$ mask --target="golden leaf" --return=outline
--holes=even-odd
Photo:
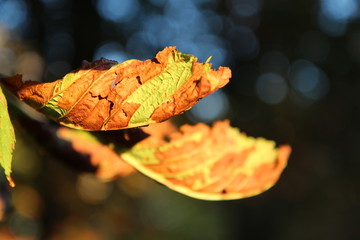
[[[62,139],[71,142],[73,149],[80,153],[85,155],[89,155],[90,159],[90,164],[96,168],[95,175],[99,178],[105,180],[112,180],[118,177],[126,176],[134,172],[135,170],[132,166],[122,160],[120,156],[109,146],[102,143],[95,137],[89,132],[60,127],[57,131],[57,136]]]
[[[228,121],[214,123],[212,128],[204,124],[198,124],[194,126],[186,125],[181,127],[179,131],[169,135],[171,140],[167,141],[157,136],[151,136],[140,142],[128,151],[121,154],[121,158],[133,166],[139,171],[174,190],[192,197],[207,200],[223,200],[244,198],[256,195],[268,189],[275,184],[286,165],[291,149],[287,144],[275,149],[275,142],[259,138],[248,137],[237,129],[230,127]]]

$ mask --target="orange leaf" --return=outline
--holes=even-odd
[[[147,124],[163,121],[175,115],[180,114],[193,106],[200,99],[208,95],[227,84],[231,75],[230,69],[226,67],[221,67],[217,70],[212,70],[210,62],[198,63],[196,57],[178,52],[175,47],[167,47],[156,55],[154,59],[145,61],[131,60],[118,64],[114,61],[103,59],[91,63],[85,62],[80,69],[68,74],[62,79],[49,83],[40,83],[29,81],[23,83],[20,75],[1,79],[20,99],[26,102],[52,119],[66,126],[84,130],[108,130],[128,128],[149,125]]]
[[[122,154],[122,158],[141,172],[174,190],[192,197],[207,200],[225,200],[249,197],[263,192],[275,184],[286,165],[291,149],[287,144],[275,149],[275,142],[259,138],[247,137],[236,129],[230,127],[228,121],[214,123],[212,128],[204,124],[198,124],[194,126],[185,125],[181,127],[179,131],[170,135],[170,141],[151,136],[135,145],[132,149]]]
[[[66,128],[61,126],[57,131],[58,137],[67,141],[71,142],[73,148],[78,152],[82,154],[89,155],[91,164],[97,168],[96,172],[96,176],[104,180],[110,180],[114,179],[118,177],[126,176],[134,172],[135,169],[127,163],[122,160],[120,156],[111,149],[111,147],[105,145],[98,141],[99,140],[90,134],[92,133]]]

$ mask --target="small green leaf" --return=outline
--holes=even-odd
[[[13,127],[8,113],[7,102],[0,86],[0,165],[4,168],[6,176],[9,182],[10,186],[14,187],[15,185],[10,176],[11,172],[12,153],[15,147],[15,136]]]

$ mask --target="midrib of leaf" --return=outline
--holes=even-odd
[[[144,167],[144,171],[151,171],[153,170],[145,170],[148,168],[142,165],[160,165],[162,164],[156,159],[155,152],[159,151],[161,152],[171,147],[178,146],[180,147],[183,143],[188,141],[193,142],[199,142],[204,138],[203,133],[199,132],[192,133],[192,135],[169,144],[162,146],[154,148],[145,148],[141,149],[141,144],[137,149],[136,147],[130,151],[126,152],[121,155],[122,158],[130,160],[132,165],[135,160],[136,164],[141,163],[141,166]],[[180,180],[188,177],[192,175],[197,172],[201,172],[203,169],[207,169],[214,164],[217,160],[223,156],[223,153],[217,153],[212,156],[211,160],[206,161],[198,164],[190,169],[175,173],[176,174],[170,174],[158,173],[161,177],[166,178],[172,178]],[[183,159],[187,157],[188,153],[180,156],[179,159],[172,159],[166,161],[166,165],[171,164],[176,164],[176,162],[181,162],[181,158]]]
[[[159,107],[163,103],[169,99],[186,81],[191,75],[192,67],[196,58],[188,55],[181,55],[182,58],[175,56],[173,61],[169,63],[167,68],[160,74],[142,85],[127,98],[124,102],[141,104],[131,118],[129,122],[129,126],[139,126],[143,124],[150,123],[150,118],[155,109]],[[155,90],[155,94],[153,91],[150,90]]]
[[[228,169],[228,172],[232,172],[230,177],[227,183],[231,183],[239,174],[243,174],[248,177],[252,176],[256,168],[257,167],[265,163],[269,163],[273,162],[277,159],[277,155],[278,151],[275,147],[275,142],[261,138],[256,139],[252,137],[247,137],[241,134],[242,138],[248,142],[252,140],[253,141],[252,146],[248,146],[247,149],[254,148],[254,150],[248,153],[247,158],[243,165],[239,168],[233,169]],[[222,176],[218,176],[217,178],[212,177],[206,178],[206,175],[204,179],[210,179],[206,183],[200,186],[194,186],[194,190],[200,190],[220,180],[221,180]],[[248,183],[248,179],[242,182],[242,185],[246,185]],[[240,134],[236,129],[232,129],[239,134]],[[239,152],[246,150],[244,149],[238,151]],[[264,161],[265,158],[268,161]],[[225,172],[224,175],[228,175]],[[270,184],[268,188],[272,185]]]
[[[139,89],[148,87],[147,85],[151,84],[155,78],[159,78],[163,75],[168,73],[169,69],[175,65],[182,62],[187,59],[190,59],[189,62],[192,66],[196,58],[191,55],[184,54],[177,52],[173,54],[175,55],[170,56],[167,65],[163,71],[142,85],[137,89],[124,101],[120,104],[129,103],[135,103],[142,104],[137,110],[131,118],[129,123],[126,128],[128,128],[145,125],[156,121],[150,121],[150,117],[153,111],[157,108],[153,106],[146,110],[147,114],[148,115],[142,114],[142,110],[141,106],[144,106],[143,101],[135,101],[133,100],[139,97],[137,95],[143,96],[140,95],[144,92],[143,90],[140,94]],[[113,116],[123,109],[119,108],[116,110],[111,112],[107,119],[103,122],[102,129]],[[145,91],[149,95],[144,99],[147,100],[152,97],[152,91]],[[136,121],[140,118],[144,118],[146,115],[146,121],[139,121],[132,124],[131,120]],[[172,96],[168,95],[166,100],[165,98],[161,103],[156,106],[158,106]],[[177,90],[179,87],[179,80],[177,83]],[[187,78],[183,80],[182,85],[187,79]],[[152,112],[149,114],[150,110]],[[159,92],[156,88],[154,88]],[[145,108],[147,107],[142,107]]]
[[[157,151],[164,151],[172,147],[180,147],[183,143],[187,141],[198,142],[202,140],[203,135],[199,132],[196,132],[192,134],[192,135],[185,138],[182,138],[178,140],[156,147],[143,147],[140,143],[132,148],[132,149],[123,153],[124,154],[126,154],[134,156],[143,164],[148,165],[158,165],[159,163],[154,153]]]
[[[171,97],[182,84],[191,76],[191,72],[195,59],[192,55],[183,54],[175,51],[169,58],[169,63],[161,73],[142,85],[127,98],[122,104],[127,102],[132,103],[137,103],[141,104],[134,114],[131,118],[128,127],[144,125],[152,122],[150,121],[150,117],[154,110],[164,102],[170,99]],[[84,75],[93,69],[93,68],[86,71],[79,75],[72,76],[72,81],[67,81],[66,76],[65,76],[58,92],[49,100],[41,110],[57,120],[64,118],[70,112],[82,101],[93,86],[97,83],[114,67],[118,67],[119,64],[125,66],[135,60],[129,60],[113,66],[102,74],[102,75],[92,82],[89,86],[83,93],[72,105],[68,111],[57,106],[59,99],[63,97],[63,93],[67,90],[69,86]],[[175,79],[170,75],[178,73],[177,81],[165,81],[170,78]],[[111,116],[118,112],[112,112],[110,116],[105,120],[103,126],[107,123]],[[153,94],[151,90],[155,89],[157,94]],[[176,68],[181,68],[180,74]],[[144,92],[148,94],[144,98]],[[159,87],[163,89],[158,90]],[[138,101],[139,97],[142,99]],[[121,110],[120,107],[117,111]],[[154,80],[156,84],[154,85]]]
[[[80,102],[86,95],[96,82],[97,83],[111,68],[106,71],[99,77],[91,83],[87,89],[84,92],[75,102],[70,108],[68,111],[57,106],[58,100],[58,99],[63,97],[63,93],[68,89],[66,88],[58,92],[41,110],[42,112],[47,113],[56,111],[55,112],[59,113],[59,116],[54,119],[59,119],[63,118]],[[74,83],[77,79],[81,77],[93,69],[90,69],[84,73],[79,76],[76,77],[72,83]],[[72,84],[67,84],[67,88],[68,87]]]
[[[113,66],[107,70],[100,76],[95,80],[89,86],[84,92],[81,96],[81,97],[77,99],[77,100],[71,107],[68,111],[66,111],[64,115],[59,118],[62,118],[66,117],[67,114],[72,111],[73,108],[78,105],[78,104],[89,92],[94,85],[105,75],[113,68],[115,68],[121,65],[125,66],[136,60],[132,59],[129,59],[131,60],[128,60],[119,64],[117,64]],[[93,70],[92,68],[91,70]]]
[[[88,69],[90,70],[85,71],[81,74],[78,74],[79,76],[75,77],[77,78],[74,77],[76,74],[74,73],[70,73],[66,74],[61,82],[60,86],[60,90],[53,94],[53,97],[44,105],[47,105],[52,99],[57,97],[59,95],[63,94],[71,84],[75,82],[76,80],[77,79],[81,77],[93,69]],[[73,80],[72,81],[68,81],[67,79],[69,75],[72,76],[73,76],[72,78]]]
[[[54,92],[52,98],[46,103],[44,105],[40,110],[40,111],[53,119],[57,120],[65,114],[66,114],[66,110],[62,108],[61,108],[57,105],[58,103],[59,98],[62,98],[63,94],[71,84],[75,82],[77,78],[81,77],[90,71],[92,69],[88,69],[90,70],[85,71],[81,74],[77,74],[80,76],[78,76],[77,77],[75,73],[70,73],[65,75],[63,79],[60,83],[60,88],[58,91],[55,87]],[[69,76],[71,76],[72,81],[69,81]]]
[[[232,150],[237,149],[229,152],[236,154],[245,151],[245,158],[246,160],[242,166],[236,168],[232,167],[226,168],[226,173],[213,176],[211,176],[211,167],[215,163],[208,163],[209,166],[205,166],[197,172],[193,171],[189,172],[191,177],[193,174],[202,173],[202,179],[195,179],[191,186],[186,186],[181,183],[182,178],[178,178],[181,174],[168,175],[158,172],[151,169],[151,165],[161,165],[160,161],[156,161],[154,153],[160,149],[165,150],[170,146],[178,145],[180,147],[183,142],[189,142],[187,138],[181,138],[177,141],[157,147],[148,147],[143,153],[141,144],[136,146],[121,156],[123,160],[134,166],[137,170],[174,190],[189,196],[196,198],[208,200],[225,200],[243,198],[258,194],[268,189],[273,185],[273,181],[264,185],[251,188],[241,189],[247,185],[251,179],[250,171],[244,171],[244,168],[257,168],[263,164],[276,162],[279,154],[279,150],[275,148],[275,142],[261,138],[248,137],[235,128],[229,128],[226,134],[228,138],[234,140],[234,144],[231,148]],[[223,193],[219,192],[219,188],[211,188],[203,192],[203,189],[210,187],[214,184],[221,186],[230,186],[241,173],[246,174],[244,179],[239,183],[235,187],[242,190],[235,192]],[[153,154],[153,160],[152,164],[147,164],[149,159],[145,159]],[[200,141],[208,135],[200,135]],[[180,183],[176,182],[172,183],[172,179],[180,180]],[[254,153],[261,150],[261,154]],[[212,159],[219,159],[217,156]],[[253,174],[254,169],[250,170]]]
[[[183,170],[183,171],[172,174],[160,174],[166,178],[171,178],[175,179],[180,180],[187,178],[199,172],[203,172],[205,170],[209,170],[212,165],[218,161],[218,159],[225,155],[222,154],[224,153],[218,153],[211,156],[210,160],[208,160],[200,163],[195,166],[190,168],[191,169]]]
[[[256,139],[252,137],[248,137],[242,134],[236,128],[231,128],[229,134],[235,138],[237,142],[236,145],[236,150],[235,154],[243,152],[248,149],[255,147],[255,150],[250,152],[247,156],[247,158],[241,168],[231,169],[228,171],[233,171],[231,179],[227,181],[230,182],[240,173],[250,176],[256,167],[264,163],[264,159],[269,160],[266,162],[273,162],[276,158],[277,151],[274,148],[274,142],[260,138]],[[198,142],[204,137],[203,135],[199,136],[200,132],[197,132],[191,136],[169,144],[155,148],[149,148],[141,149],[141,144],[140,146],[123,154],[122,157],[126,160],[130,160],[132,165],[140,163],[140,168],[146,173],[151,170],[146,167],[150,165],[161,165],[161,163],[156,159],[155,152],[159,151],[161,152],[175,145],[181,146],[182,143],[188,141],[194,141],[196,138]],[[205,180],[206,184],[202,184],[195,187],[194,189],[201,189],[222,179],[220,175],[218,178],[209,178],[210,171],[206,172],[206,169],[210,170],[210,167],[214,165],[218,160],[225,156],[228,152],[224,151],[213,155],[209,160],[198,164],[190,169],[171,174],[158,173],[160,177],[181,180],[200,172],[204,172]],[[188,155],[186,154],[166,161],[166,165],[174,164]],[[262,162],[257,160],[261,158]]]
[[[208,200],[217,200],[232,199],[241,198],[246,196],[250,196],[252,194],[246,194],[246,195],[240,192],[232,193],[227,193],[226,195],[222,194],[215,193],[201,192],[197,192],[194,190],[188,188],[188,187],[172,183],[160,174],[151,170],[150,170],[135,159],[133,159],[133,156],[129,155],[125,155],[121,157],[123,158],[122,159],[129,163],[139,171],[162,184],[163,184],[172,189],[188,196],[199,199]],[[259,191],[254,191],[255,194]]]

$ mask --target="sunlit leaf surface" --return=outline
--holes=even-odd
[[[15,136],[13,127],[8,113],[7,102],[0,86],[0,165],[4,168],[6,176],[11,186],[16,186],[12,180],[10,175],[12,171],[11,168],[12,157],[12,153],[15,147]]]
[[[145,61],[129,60],[119,64],[114,61],[103,59],[90,63],[84,62],[80,69],[68,74],[62,79],[49,83],[41,83],[30,81],[23,82],[20,75],[9,78],[3,79],[9,89],[16,93],[18,97],[49,117],[62,124],[69,127],[86,130],[107,130],[129,128],[147,125],[151,123],[160,122],[189,109],[201,99],[227,84],[231,75],[230,68],[222,67],[216,70],[212,69],[210,62],[198,63],[196,57],[178,52],[175,47],[167,47],[156,55],[154,59]]]
[[[179,131],[171,134],[169,140],[156,136],[151,136],[140,142],[131,149],[121,154],[121,158],[134,166],[137,170],[176,191],[192,197],[207,200],[220,200],[235,199],[253,196],[266,190],[275,184],[286,165],[291,150],[289,146],[285,145],[276,148],[274,142],[260,138],[249,137],[242,133],[238,129],[230,127],[228,121],[217,122],[211,127],[204,124],[198,124],[194,126],[186,125],[182,126]]]
[[[103,136],[110,134],[111,141],[105,144],[96,136],[91,133],[67,128],[61,128],[56,132],[59,137],[72,143],[73,148],[80,153],[89,155],[91,164],[98,168],[96,174],[99,178],[108,180],[127,175],[133,172],[133,167],[149,177],[163,184],[176,191],[189,196],[205,200],[224,200],[244,198],[256,195],[265,191],[275,184],[286,165],[291,148],[285,144],[277,148],[274,142],[261,138],[248,137],[237,129],[230,126],[228,121],[217,122],[211,127],[204,124],[198,124],[194,126],[184,125],[178,130],[168,121],[167,121],[141,128],[143,132],[139,129],[138,134],[147,133],[147,137],[141,139],[132,146],[127,146],[120,139],[121,135],[111,132],[105,132]]]

